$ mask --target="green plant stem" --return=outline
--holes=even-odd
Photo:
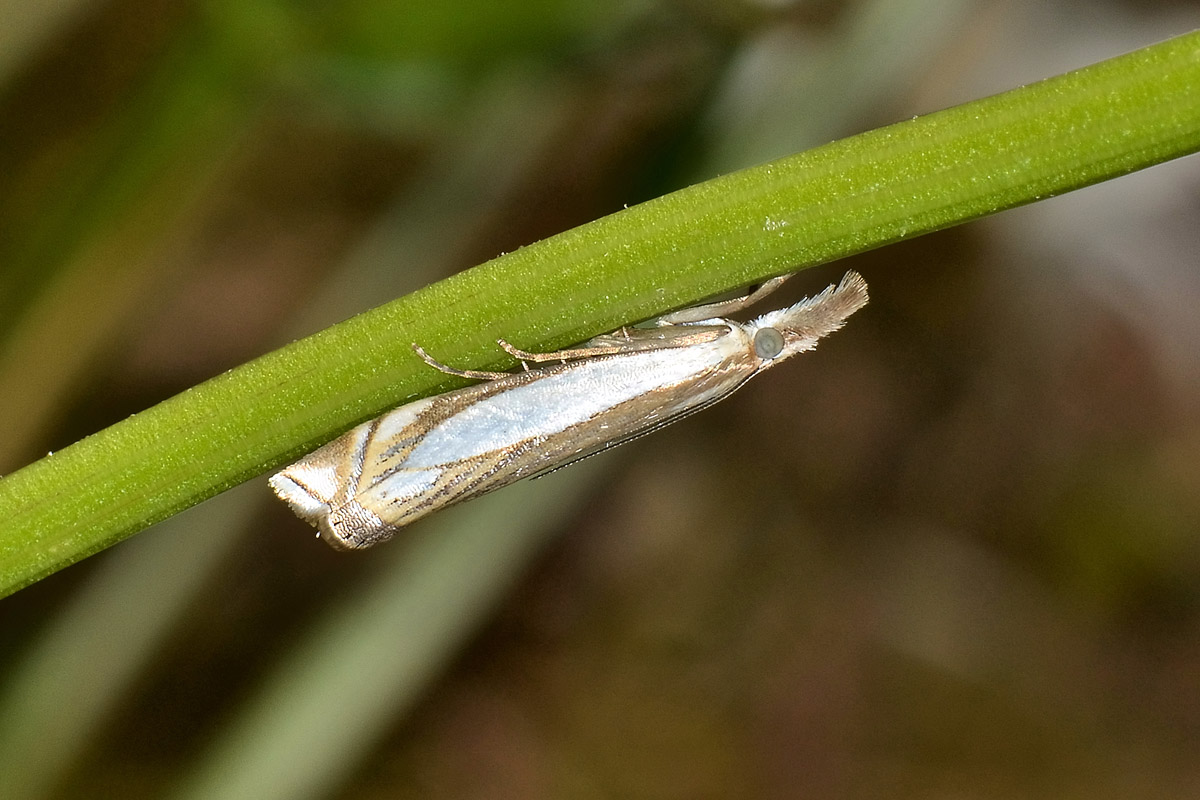
[[[501,336],[526,349],[552,349],[733,287],[827,261],[1105,180],[1200,149],[1200,33],[1191,33],[1066,75],[843,140],[687,188],[544,240],[348,320],[206,382],[0,480],[0,595],[7,594],[235,484],[279,465],[345,429],[405,400],[453,386],[410,351],[413,341],[457,366],[509,366],[494,343]]]

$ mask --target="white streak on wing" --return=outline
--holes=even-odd
[[[381,513],[382,507],[395,502],[403,503],[419,496],[430,488],[441,473],[441,469],[408,469],[407,464],[396,470],[397,460],[394,456],[374,460],[364,465],[364,474],[358,492],[360,502],[366,502],[377,513]],[[407,404],[379,418],[373,440],[388,447],[396,444],[395,440],[418,435],[417,431],[409,429],[418,416],[433,403],[435,398],[431,397]],[[389,476],[376,484],[375,476],[380,473],[390,471]]]
[[[411,424],[421,412],[422,413],[435,399],[431,397],[409,403],[398,408],[380,417],[374,434],[376,441],[389,441],[403,433],[405,428]]]
[[[400,469],[363,494],[369,494],[370,502],[378,514],[381,506],[397,502],[402,503],[419,496],[432,486],[443,470],[435,469]]]
[[[292,465],[271,478],[271,484],[277,494],[298,509],[303,507],[305,515],[312,516],[328,510],[328,504],[334,498],[343,479],[338,472],[337,464],[307,458]]]
[[[621,402],[680,382],[719,365],[731,349],[739,347],[736,336],[726,336],[705,345],[648,351],[607,359],[580,362],[566,371],[498,394],[476,403],[434,427],[406,459],[406,465],[418,468],[452,463],[482,453],[503,448],[516,441],[551,434],[589,418]]]
[[[297,484],[290,473],[295,471],[303,478],[311,477],[304,465],[298,465],[270,477],[269,484],[278,496],[291,506],[300,517],[314,522],[328,513],[329,509],[328,503],[312,490],[307,483],[303,486]]]

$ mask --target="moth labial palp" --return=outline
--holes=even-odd
[[[340,549],[362,549],[391,538],[399,529],[432,512],[527,477],[539,475],[644,434],[723,399],[755,375],[793,355],[813,349],[821,338],[836,330],[868,300],[866,282],[851,271],[839,282],[814,297],[743,323],[724,318],[773,292],[788,276],[772,279],[744,297],[674,311],[652,321],[647,327],[623,328],[571,348],[550,353],[529,353],[500,340],[500,347],[524,363],[525,369],[510,373],[456,369],[440,363],[414,343],[414,350],[428,364],[448,374],[477,379],[482,383],[409,403],[349,431],[271,477],[271,489],[331,545]]]

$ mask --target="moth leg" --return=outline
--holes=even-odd
[[[794,274],[794,273],[767,280],[745,295],[737,298],[680,309],[657,318],[652,323],[658,326],[665,326],[698,322],[721,317],[744,309],[768,296]]]
[[[510,377],[510,373],[475,370],[463,370],[451,367],[436,360],[417,344],[413,342],[412,346],[415,352],[430,366],[444,373],[455,376],[480,380],[495,380]]]
[[[523,362],[531,362],[538,363],[552,361],[564,361],[625,352],[629,349],[621,345],[605,346],[588,346],[557,351],[549,353],[535,353],[522,350],[500,338],[498,345],[508,353]]]

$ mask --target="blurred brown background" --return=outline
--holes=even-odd
[[[774,371],[713,410],[575,469],[473,503],[372,554],[334,554],[255,481],[0,602],[0,794],[7,798],[127,797],[532,798],[1200,797],[1200,162],[1192,158],[801,275],[772,306],[815,292],[853,266],[871,283],[872,304],[814,353]],[[720,0],[356,2],[5,0],[0,7],[0,466],[4,473],[285,342],[497,254],[697,180],[1091,63],[1197,27],[1200,8],[1183,0]]]

